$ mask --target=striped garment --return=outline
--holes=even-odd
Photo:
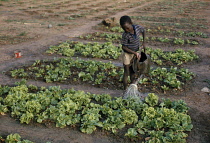
[[[144,33],[144,28],[142,26],[138,25],[133,25],[133,27],[135,32],[136,33],[132,34],[128,32],[125,32],[122,34],[122,38],[121,43],[124,47],[125,46],[133,51],[135,51],[135,52],[139,50],[140,44],[140,36],[143,31]]]

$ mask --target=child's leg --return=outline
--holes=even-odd
[[[124,90],[126,90],[128,85],[128,77],[130,74],[130,65],[124,65],[124,71],[123,78],[123,82]]]
[[[128,83],[128,77],[129,75],[131,79],[131,75],[130,70],[131,72],[130,68],[132,68],[130,64],[131,63],[131,59],[132,59],[134,55],[133,54],[129,54],[124,52],[123,55],[123,61],[124,69],[123,80],[123,84],[125,91],[127,89]]]

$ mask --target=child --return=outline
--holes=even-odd
[[[128,16],[122,16],[120,19],[120,24],[125,33],[122,34],[122,38],[121,42],[123,51],[123,63],[124,69],[123,82],[124,90],[126,90],[128,85],[128,76],[130,76],[131,83],[134,83],[135,77],[135,73],[132,68],[131,63],[132,58],[135,56],[136,56],[139,60],[141,56],[139,52],[140,42],[140,37],[138,36],[142,35],[143,37],[143,41],[142,45],[145,51],[145,45],[144,41],[145,37],[145,32],[144,28],[139,25],[134,25],[132,22],[130,17]]]

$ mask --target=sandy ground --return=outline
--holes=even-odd
[[[99,24],[103,18],[112,17],[119,19],[120,16],[130,14],[134,11],[138,10],[160,1],[161,0],[153,0],[144,2],[138,5],[137,0],[133,0],[127,3],[120,1],[107,1],[103,0],[91,1],[84,0],[74,1],[63,0],[58,2],[52,0],[51,3],[48,1],[27,1],[22,0],[14,2],[6,2],[0,1],[0,20],[1,24],[0,29],[0,36],[10,35],[6,40],[0,40],[0,85],[13,85],[19,79],[13,79],[5,75],[4,72],[12,68],[32,63],[38,59],[51,59],[55,58],[44,53],[47,48],[51,45],[54,45],[64,41],[73,39],[80,35],[96,31],[93,27]],[[196,78],[188,89],[187,89],[180,95],[175,95],[177,96],[159,94],[160,97],[165,97],[170,98],[173,100],[182,99],[189,105],[190,109],[189,113],[192,118],[194,127],[186,141],[189,143],[210,143],[210,95],[201,91],[202,87],[209,86],[204,80],[210,80],[210,38],[206,38],[205,45],[194,47],[201,60],[197,63],[183,66],[196,74]],[[4,116],[0,116],[0,135],[7,135],[11,133],[19,133],[22,137],[38,143],[49,141],[56,143],[84,143],[96,143],[100,142],[105,143],[130,142],[121,138],[117,138],[113,136],[108,136],[102,132],[97,132],[90,135],[83,134],[77,130],[69,128],[60,129],[52,126],[32,125],[25,125],[20,123],[8,115]],[[97,93],[108,93],[113,96],[120,96],[123,91],[119,90],[110,90],[84,86],[82,85],[72,85],[58,84],[63,88],[74,88],[79,90],[84,89],[88,92]],[[29,80],[27,84],[33,84],[39,86],[59,85],[52,83],[47,83],[40,81]],[[210,10],[209,8],[200,12],[201,16],[206,18],[210,24],[210,18],[209,16]],[[14,58],[14,50],[21,50],[23,56],[20,58]],[[69,19],[64,19],[67,17],[76,19],[69,22]],[[48,28],[48,24],[52,24],[53,28]],[[19,37],[19,41],[14,39]],[[210,33],[209,28],[206,32]],[[58,26],[59,24],[66,26]],[[114,8],[118,10],[113,11]]]

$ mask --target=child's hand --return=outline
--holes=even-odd
[[[136,56],[139,61],[141,57],[140,53],[136,52]]]

